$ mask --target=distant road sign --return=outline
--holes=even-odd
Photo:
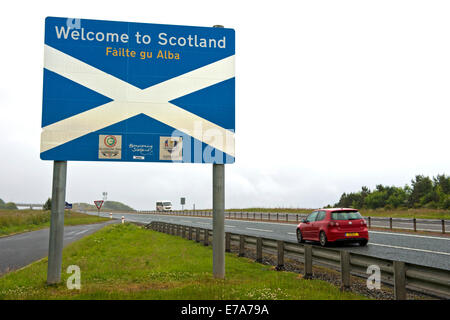
[[[43,108],[40,159],[54,160],[161,162],[233,163],[235,158],[234,136],[235,124],[235,72],[234,68],[235,34],[233,29],[152,24],[48,17],[45,22]]]
[[[98,210],[100,210],[104,202],[103,200],[96,200],[98,201],[94,201],[94,203],[96,206]]]
[[[185,205],[185,197],[181,197],[180,202],[181,205]]]

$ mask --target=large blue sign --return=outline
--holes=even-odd
[[[41,160],[56,160],[215,163],[234,163],[235,99],[235,34],[233,29],[206,27],[195,27],[47,17],[45,23],[44,74],[41,149]]]

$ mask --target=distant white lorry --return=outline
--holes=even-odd
[[[171,201],[160,201],[156,202],[156,211],[163,212],[173,211],[172,210],[172,205]]]

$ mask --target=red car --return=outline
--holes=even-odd
[[[367,224],[357,209],[347,208],[330,208],[328,209],[320,209],[313,212],[297,226],[297,239],[300,244],[306,240],[319,241],[322,247],[330,243],[341,242],[355,242],[363,246],[367,245],[369,238]]]

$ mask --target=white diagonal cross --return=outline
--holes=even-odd
[[[212,146],[234,157],[234,133],[196,115],[176,106],[169,101],[229,79],[234,78],[234,55],[144,89],[141,89],[130,84],[45,44],[45,52],[44,67],[49,70],[112,99],[113,101],[46,126],[42,129],[41,140],[41,153],[83,136],[132,117],[142,113]],[[220,139],[209,140],[207,131],[220,133]]]

